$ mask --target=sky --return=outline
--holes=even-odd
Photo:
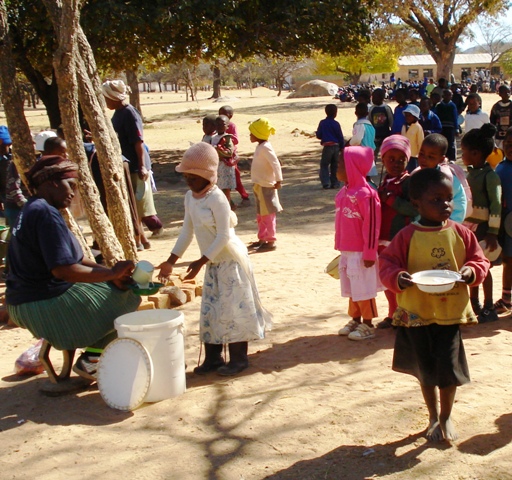
[[[478,26],[474,24],[468,28],[475,33],[476,37],[473,41],[468,39],[458,43],[462,51],[463,50],[485,43],[480,33]],[[497,23],[501,25],[510,28],[512,31],[512,8],[510,8],[507,13],[507,14],[497,19]]]

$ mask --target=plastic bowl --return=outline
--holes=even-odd
[[[422,291],[428,293],[442,293],[451,290],[454,286],[455,282],[461,280],[461,275],[457,272],[446,270],[426,270],[412,274],[412,280],[418,287]]]
[[[492,262],[496,261],[499,257],[502,251],[502,248],[499,244],[497,247],[494,251],[490,251],[487,246],[487,241],[483,240],[479,242],[479,243],[481,247],[486,258],[491,262]]]
[[[148,287],[146,288],[140,288],[137,284],[133,284],[129,285],[129,287],[134,293],[138,295],[143,296],[153,295],[159,291],[164,285],[163,283],[151,282],[150,282]]]
[[[329,275],[335,279],[339,279],[340,278],[339,273],[339,265],[340,255],[338,255],[328,264],[324,271]]]

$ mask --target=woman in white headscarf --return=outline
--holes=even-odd
[[[155,209],[151,185],[149,156],[143,138],[143,122],[140,114],[133,106],[128,103],[128,89],[122,80],[105,81],[102,88],[107,107],[115,112],[112,118],[113,126],[118,136],[123,156],[129,160],[130,173],[137,203],[137,208],[139,216],[142,221],[155,236],[162,232],[163,227]],[[150,247],[149,242],[143,237],[142,246],[146,248]]]

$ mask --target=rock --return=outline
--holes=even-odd
[[[139,306],[137,310],[139,311],[146,310],[155,309],[155,305],[154,303],[147,300],[143,300]]]
[[[156,309],[166,309],[170,308],[170,303],[171,305],[170,299],[168,294],[162,293],[156,293],[156,294],[148,296],[148,301],[154,303]]]
[[[195,299],[195,286],[190,286],[188,287],[184,285],[182,286],[182,290],[185,294],[187,299],[187,302],[189,302]]]
[[[297,98],[316,97],[327,96],[334,97],[338,91],[338,87],[336,84],[319,80],[312,80],[301,85],[296,92],[291,93],[287,98]]]
[[[160,290],[160,294],[167,294],[170,302],[170,305],[175,306],[181,306],[187,302],[187,295],[179,287],[175,286],[168,286],[170,287],[165,287]]]
[[[182,281],[180,277],[178,276],[171,275],[171,278],[166,282],[166,286],[174,286],[181,287],[182,283]]]

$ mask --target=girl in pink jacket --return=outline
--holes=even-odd
[[[377,191],[367,183],[366,177],[373,164],[373,152],[370,147],[347,147],[341,151],[338,163],[337,178],[345,184],[336,197],[335,249],[341,252],[339,264],[341,295],[349,298],[348,314],[353,318],[349,323],[339,330],[339,335],[347,336],[352,340],[367,340],[375,337],[372,319],[378,316],[375,299],[377,292],[383,290],[378,274],[377,261],[378,242],[381,220],[380,201]]]

